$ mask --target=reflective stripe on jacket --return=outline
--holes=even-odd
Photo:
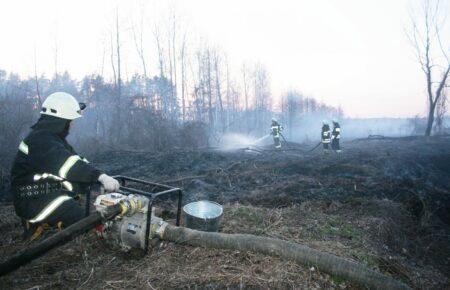
[[[331,131],[328,125],[324,125],[322,126],[322,130],[321,137],[322,143],[330,143],[331,141]]]
[[[333,140],[334,139],[340,139],[340,134],[341,130],[339,124],[337,123],[335,123],[332,133]]]
[[[331,131],[326,131],[322,133],[322,143],[330,143],[331,141]]]
[[[280,126],[278,124],[277,126],[273,126],[271,127],[272,133],[273,136],[275,137],[279,137],[281,130]]]
[[[54,179],[65,180],[72,182],[90,183],[96,180],[99,175],[99,171],[90,165],[85,158],[79,156],[67,142],[66,140],[50,132],[43,130],[33,131],[20,143],[17,155],[12,170],[12,185],[21,185],[34,182],[36,177],[40,179],[50,178]]]
[[[280,136],[280,134],[283,129],[283,128],[278,122],[274,122],[273,120],[271,127],[271,133],[275,138],[279,138]]]

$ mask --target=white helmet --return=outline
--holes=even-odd
[[[84,103],[78,103],[76,99],[71,95],[67,93],[63,92],[55,92],[47,97],[43,103],[42,106],[41,114],[53,116],[60,118],[69,120],[73,120],[81,117],[81,111],[86,107]]]
[[[322,123],[323,125],[328,124],[328,122],[325,118],[323,121],[322,119]]]
[[[274,117],[272,117],[271,121],[273,122],[277,122],[277,119]]]

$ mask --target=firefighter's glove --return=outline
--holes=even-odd
[[[116,192],[118,191],[120,186],[119,182],[115,179],[105,174],[101,174],[98,179],[98,180],[104,187],[107,192]]]

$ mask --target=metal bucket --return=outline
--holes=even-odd
[[[185,227],[201,231],[216,232],[218,231],[220,226],[221,220],[223,213],[223,208],[220,204],[213,202],[204,200],[202,201],[193,202],[188,204],[183,207],[184,221]]]

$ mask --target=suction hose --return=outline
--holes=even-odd
[[[316,266],[319,270],[329,274],[341,277],[371,289],[410,289],[407,285],[392,278],[370,269],[360,264],[326,253],[315,250],[303,245],[288,241],[277,239],[244,234],[229,234],[199,231],[181,227],[176,227],[165,223],[157,233],[160,239],[178,243],[211,248],[247,251],[275,256],[309,266]]]
[[[35,259],[40,257],[52,249],[59,246],[63,245],[72,240],[79,235],[86,232],[107,220],[111,219],[122,212],[122,208],[120,204],[115,205],[107,208],[103,214],[96,212],[81,220],[41,242],[35,245],[33,245],[18,253],[6,261],[0,264],[0,276],[4,275],[13,271]]]

